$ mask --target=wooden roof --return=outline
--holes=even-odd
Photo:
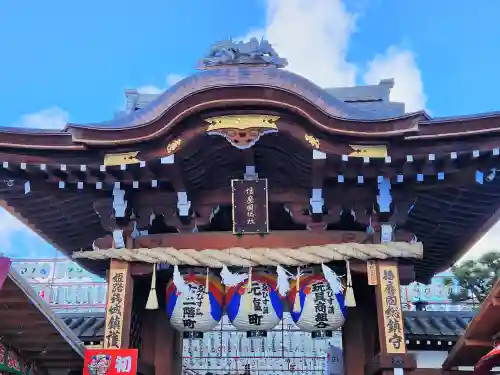
[[[448,370],[457,366],[473,366],[481,357],[485,355],[494,348],[495,344],[500,338],[500,279],[495,285],[486,299],[481,305],[477,314],[469,324],[463,335],[458,341],[449,354],[443,365],[443,369]]]
[[[78,338],[36,293],[22,277],[12,267],[0,291],[0,335],[4,343],[15,348],[25,360],[35,362],[39,368],[46,370],[65,369],[81,369],[83,365],[83,346]]]
[[[0,128],[0,199],[32,228],[68,255],[77,250],[90,248],[95,239],[109,234],[110,226],[103,223],[112,207],[110,192],[117,183],[128,192],[128,199],[136,212],[143,211],[142,220],[149,225],[150,207],[155,206],[167,219],[175,211],[176,191],[186,191],[197,217],[209,217],[215,207],[220,207],[214,224],[199,226],[204,230],[231,230],[227,209],[231,204],[229,179],[242,177],[247,160],[251,159],[261,177],[270,179],[271,229],[305,229],[299,213],[292,221],[283,218],[292,205],[298,213],[308,209],[312,185],[321,182],[331,229],[364,230],[366,222],[339,225],[338,213],[344,208],[354,208],[357,222],[369,205],[376,204],[377,177],[389,177],[393,183],[394,205],[399,205],[397,214],[405,218],[397,225],[414,233],[424,244],[424,259],[416,263],[416,278],[423,280],[448,267],[456,260],[496,222],[500,201],[500,182],[496,178],[484,179],[497,168],[500,151],[499,113],[454,118],[432,119],[422,112],[387,118],[350,106],[300,76],[272,67],[232,67],[202,71],[179,82],[146,107],[118,119],[98,124],[70,124],[62,131]],[[263,135],[251,149],[242,151],[229,144],[224,138],[207,134],[207,118],[221,115],[251,113],[278,115],[278,133]],[[102,167],[105,154],[136,151],[138,163],[124,166]],[[356,147],[380,145],[387,149],[387,156],[364,159],[356,155]],[[326,162],[313,164],[311,149],[326,153]],[[175,153],[175,164],[164,162]],[[174,231],[179,226],[171,221],[167,225]],[[99,270],[87,264],[95,273]]]

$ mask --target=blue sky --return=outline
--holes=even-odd
[[[500,110],[500,105],[496,91],[500,84],[497,66],[500,59],[500,29],[497,24],[500,17],[500,2],[492,0],[482,0],[479,6],[471,1],[432,0],[409,1],[393,0],[323,0],[165,1],[151,0],[142,4],[126,0],[72,2],[57,0],[23,2],[0,0],[0,33],[3,37],[0,64],[1,104],[0,125],[62,127],[66,121],[89,122],[107,120],[124,105],[123,91],[127,88],[141,88],[148,92],[164,89],[178,78],[193,73],[197,61],[214,41],[225,38],[252,35],[265,35],[281,55],[289,59],[290,69],[305,76],[323,87],[376,83],[382,78],[395,78],[396,84],[392,92],[393,100],[405,101],[409,110],[425,108],[435,116],[443,116]],[[0,236],[6,253],[18,257],[53,257],[54,249],[4,215]],[[493,234],[479,248],[488,248],[498,241]]]

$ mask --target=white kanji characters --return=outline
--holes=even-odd
[[[121,356],[117,356],[116,359],[115,368],[117,373],[130,373],[132,366],[132,360],[131,356],[127,356],[123,357]]]

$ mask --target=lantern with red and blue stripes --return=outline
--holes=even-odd
[[[291,288],[287,298],[292,318],[297,326],[301,329],[312,333],[312,338],[332,337],[332,331],[343,326],[347,312],[343,291],[334,292],[323,274],[312,271],[296,280],[291,282]]]
[[[226,311],[229,319],[234,327],[242,331],[246,331],[249,338],[260,337],[267,337],[267,331],[276,327],[283,317],[283,301],[277,290],[277,283],[276,276],[272,271],[265,269],[250,269],[248,279],[239,283],[234,286],[226,288]]]
[[[205,272],[201,269],[192,269],[181,273],[187,288],[189,288],[189,293],[181,293],[172,279],[167,286],[167,300],[166,311],[171,324],[175,329],[183,333],[183,338],[194,338],[199,339],[203,338],[203,332],[208,332],[215,328],[223,316],[224,288],[219,278],[210,273]]]

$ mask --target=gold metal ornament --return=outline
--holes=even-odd
[[[277,116],[248,114],[250,115],[232,115],[208,118],[204,120],[210,124],[207,128],[206,132],[210,135],[216,135],[224,137],[231,145],[239,149],[247,149],[255,145],[258,140],[264,135],[279,132],[275,122],[280,118]]]
[[[384,145],[349,145],[353,151],[347,156],[352,157],[357,157],[361,158],[365,157],[376,158],[384,158],[388,156],[387,151],[387,147]]]
[[[124,153],[110,154],[106,154],[104,157],[103,165],[106,166],[114,166],[134,164],[139,163],[140,161],[137,157],[139,151],[134,151],[132,152]]]
[[[304,138],[313,148],[318,149],[320,148],[320,141],[315,137],[311,135],[307,134],[305,134]]]
[[[278,130],[276,122],[279,118],[279,116],[250,114],[248,115],[231,115],[208,118],[204,120],[210,124],[206,131],[209,132],[220,130],[229,130],[227,129],[244,130],[253,128],[260,129],[271,129]]]
[[[183,142],[181,138],[177,138],[169,143],[166,147],[166,150],[169,155],[175,153]]]

